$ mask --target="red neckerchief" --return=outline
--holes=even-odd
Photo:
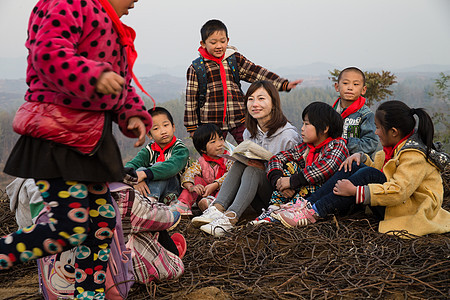
[[[141,91],[149,97],[153,102],[155,108],[156,104],[154,99],[142,86],[133,72],[133,67],[135,62],[137,58],[137,52],[134,46],[134,42],[136,35],[135,31],[131,27],[127,26],[121,22],[117,14],[112,6],[108,0],[99,0],[99,1],[112,21],[113,25],[119,36],[120,43],[126,50],[129,69],[130,72],[134,81]]]
[[[202,157],[208,162],[214,162],[218,164],[219,165],[219,169],[215,178],[215,179],[219,179],[220,178],[224,175],[226,171],[225,158],[221,157],[217,159],[212,158],[209,156],[205,154],[202,154]]]
[[[343,119],[359,110],[365,103],[366,99],[363,97],[361,96],[356,100],[348,107],[341,113],[341,115]],[[336,109],[336,106],[341,98],[340,96],[335,102],[333,105],[333,108]]]
[[[383,147],[383,150],[385,154],[385,158],[383,166],[394,156],[395,151],[398,146],[411,136],[414,132],[414,129],[412,132],[407,135],[402,139],[393,147]]]
[[[176,137],[174,135],[173,138],[170,143],[166,145],[162,150],[159,145],[155,142],[151,144],[151,149],[154,151],[158,151],[159,153],[159,155],[156,161],[157,162],[164,162],[165,160],[164,152],[172,146],[176,141]]]
[[[307,145],[309,148],[309,152],[306,159],[306,166],[310,166],[317,158],[319,154],[320,153],[315,153],[320,151],[317,150],[319,150],[324,146],[333,140],[331,137],[329,137],[321,143],[315,147],[314,148],[313,144],[307,143]]]
[[[221,81],[223,88],[224,104],[223,123],[225,123],[226,112],[227,104],[227,90],[226,73],[222,61],[224,57],[225,53],[219,58],[217,58],[212,55],[204,48],[200,46],[198,50],[201,55],[205,58],[211,60],[215,62],[219,65],[220,69],[220,73]]]

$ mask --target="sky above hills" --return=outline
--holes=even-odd
[[[236,46],[241,53],[254,62],[270,68],[276,68],[306,65],[318,62],[325,62],[341,68],[352,65],[365,69],[396,69],[428,64],[450,65],[450,1],[446,0],[318,0],[314,1],[296,0],[263,1],[259,0],[234,0],[220,1],[198,0],[168,0],[162,1],[140,0],[130,14],[122,18],[123,22],[135,28],[137,32],[136,46],[139,54],[136,64],[147,64],[169,69],[176,67],[186,69],[197,54],[200,38],[199,28],[209,19],[216,18],[222,20],[229,29],[230,45]],[[3,45],[0,49],[0,59],[24,65],[26,54],[25,44],[28,18],[36,0],[0,0],[0,35]],[[0,64],[0,78],[8,78],[8,70],[5,65]]]

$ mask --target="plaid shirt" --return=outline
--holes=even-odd
[[[273,187],[278,178],[282,177],[285,164],[290,161],[295,161],[299,164],[301,168],[299,176],[303,176],[310,185],[318,185],[323,183],[337,171],[339,167],[349,154],[345,140],[339,138],[333,140],[323,147],[322,147],[316,160],[310,165],[306,167],[306,161],[307,151],[310,148],[304,142],[297,145],[291,149],[277,153],[269,162],[267,175],[269,180],[272,183]],[[291,177],[291,184],[293,179],[298,174],[293,174]],[[297,188],[300,186],[292,186],[292,188]]]
[[[288,80],[280,77],[264,68],[255,64],[247,59],[242,55],[229,48],[225,56],[222,61],[226,72],[226,78],[228,94],[226,112],[225,122],[223,122],[224,105],[223,89],[220,74],[220,68],[217,63],[204,58],[207,83],[206,104],[200,109],[201,123],[213,123],[219,126],[223,130],[229,130],[239,126],[245,121],[244,117],[246,108],[244,105],[244,96],[234,80],[232,72],[226,60],[231,54],[235,54],[241,80],[251,83],[258,80],[268,80],[272,82],[279,91],[287,91]],[[188,132],[195,131],[198,125],[197,107],[198,103],[198,81],[196,72],[192,63],[187,72],[186,102],[185,107],[184,124]]]

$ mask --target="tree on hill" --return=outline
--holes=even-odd
[[[450,75],[447,75],[442,72],[438,75],[441,77],[435,79],[433,88],[428,94],[432,97],[437,99],[444,104],[436,107],[435,108],[432,117],[435,127],[435,139],[440,140],[444,145],[444,149],[448,152],[450,149],[450,122],[448,118],[449,113],[450,95]]]
[[[393,93],[389,88],[395,83],[397,83],[396,76],[389,71],[382,70],[381,74],[376,72],[364,72],[366,78],[366,82],[367,90],[364,96],[367,100],[366,101],[366,105],[371,106],[373,105],[374,101],[378,102],[385,99]],[[331,77],[327,77],[334,82],[337,82],[337,80],[340,70],[334,69],[333,71],[329,71]]]

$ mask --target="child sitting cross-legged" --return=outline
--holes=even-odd
[[[163,199],[168,199],[175,200],[180,193],[180,184],[179,173],[182,173],[187,164],[189,156],[189,151],[183,142],[175,137],[175,127],[172,116],[169,111],[162,107],[156,107],[148,111],[152,117],[153,124],[147,136],[154,140],[143,148],[139,152],[133,159],[125,164],[126,172],[133,177],[137,178],[137,182],[128,182],[143,196],[148,197],[155,202],[163,202]]]
[[[201,156],[188,168],[181,178],[181,184],[184,189],[176,202],[171,205],[172,210],[177,210],[182,215],[192,215],[191,207],[197,200],[199,208],[203,211],[207,209],[209,205],[213,202],[227,174],[233,163],[231,160],[218,156],[224,153],[224,140],[222,132],[218,126],[214,124],[204,124],[197,128],[193,136],[193,143],[196,149]]]
[[[301,129],[301,134],[303,142],[290,149],[280,152],[271,158],[268,165],[267,176],[274,189],[268,210],[264,211],[252,224],[256,224],[264,222],[280,222],[272,217],[271,213],[282,205],[301,200],[312,193],[336,172],[348,155],[348,151],[346,145],[346,141],[341,137],[343,128],[343,121],[340,115],[328,104],[321,102],[313,102],[306,107],[302,113],[303,125]]]

